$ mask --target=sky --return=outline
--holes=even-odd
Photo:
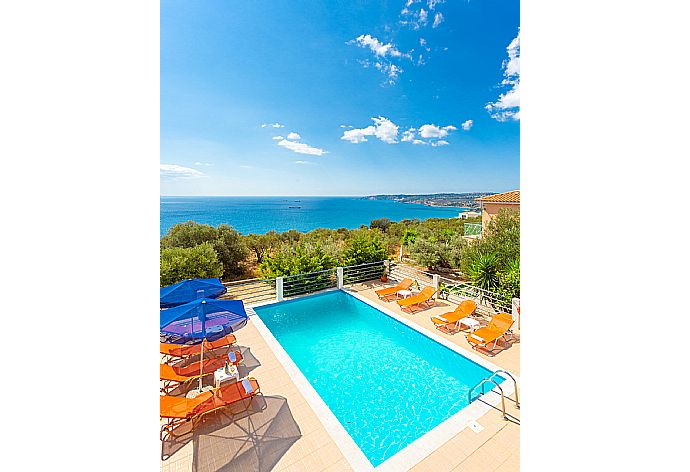
[[[352,195],[459,192],[500,192],[519,188],[520,104],[519,2],[511,0],[375,0],[305,1],[295,0],[213,1],[161,0],[160,109],[161,137],[161,195]]]

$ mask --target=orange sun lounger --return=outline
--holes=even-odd
[[[449,330],[450,325],[456,324],[456,328],[462,319],[475,313],[477,306],[475,300],[464,300],[457,306],[455,310],[436,317],[431,317],[431,320],[437,329],[444,327]]]
[[[160,343],[160,353],[170,358],[183,358],[201,354],[201,343],[193,345],[170,344],[166,343]],[[228,335],[215,341],[204,341],[204,352],[210,351],[221,348],[228,348],[226,352],[221,355],[225,356],[230,350],[230,348],[236,341],[236,337],[232,334],[228,334]]]
[[[398,291],[403,290],[408,290],[412,285],[414,283],[412,279],[408,278],[405,278],[395,286],[382,289],[375,291],[376,295],[381,299],[384,299],[392,295],[395,295]]]
[[[261,393],[259,385],[255,378],[250,377],[240,381],[224,385],[218,388],[203,392],[194,398],[175,397],[164,395],[160,396],[160,418],[167,421],[161,427],[160,440],[166,440],[187,434],[193,430],[204,416],[215,411],[253,397]],[[178,436],[177,431],[182,425],[191,423],[191,430]]]
[[[433,301],[432,297],[437,293],[435,288],[431,286],[427,286],[418,294],[401,300],[397,300],[398,305],[403,309],[408,308],[411,312],[413,306],[417,306],[423,303],[425,303],[430,306],[433,305]]]
[[[510,329],[514,323],[514,321],[511,315],[506,313],[499,313],[494,315],[487,326],[478,329],[473,332],[468,334],[467,339],[475,350],[478,346],[488,347],[489,344],[493,342],[494,344],[490,351],[495,349],[497,341],[505,335]]]
[[[224,366],[228,359],[224,357],[216,357],[214,358],[204,359],[203,366],[203,373],[201,373],[200,364],[198,361],[182,367],[164,364],[160,364],[160,379],[163,383],[160,391],[167,394],[172,390],[179,386],[183,386],[201,377],[213,374],[214,371]],[[239,364],[243,359],[240,350],[234,351],[234,360],[233,364]]]

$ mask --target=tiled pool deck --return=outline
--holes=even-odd
[[[172,445],[164,444],[164,450],[169,456],[162,463],[161,469],[166,472],[232,470],[243,471],[349,471],[353,469],[255,325],[250,319],[249,323],[235,335],[247,358],[245,372],[259,380],[264,397],[254,401],[251,412],[230,418],[226,415],[212,421],[197,432]],[[414,471],[519,471],[519,411],[511,400],[506,400],[507,412],[515,421],[504,421],[499,408],[492,409],[477,420],[483,429],[477,433],[467,426],[410,469]],[[455,305],[443,300],[437,300],[436,306],[410,314],[401,311],[395,302],[380,302],[374,292],[382,283],[369,283],[350,286],[351,290],[398,314],[421,327],[439,335],[463,349],[474,353],[462,332],[451,335],[435,329],[429,317],[454,309]],[[519,376],[519,331],[515,328],[515,340],[504,350],[497,349],[495,356],[478,354],[499,367]]]

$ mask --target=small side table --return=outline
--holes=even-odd
[[[406,298],[412,295],[412,292],[409,290],[400,290],[396,292],[398,299],[400,299],[400,297],[405,298]]]
[[[239,372],[236,365],[232,364],[229,364],[226,371],[226,367],[222,367],[214,372],[214,379],[216,388],[220,387],[221,383],[234,378],[234,382],[239,380]]]
[[[458,321],[458,325],[463,325],[467,326],[470,331],[471,332],[475,331],[479,326],[480,325],[479,321],[469,317],[465,317]]]

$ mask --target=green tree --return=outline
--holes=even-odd
[[[212,244],[218,255],[224,269],[223,276],[227,278],[236,277],[245,273],[244,261],[249,256],[249,251],[244,242],[240,233],[229,225],[222,224],[217,227],[217,235]]]
[[[250,234],[244,237],[244,241],[249,250],[256,256],[257,264],[261,264],[266,254],[269,254],[280,245],[280,236],[276,231],[272,230],[264,234]]]
[[[245,273],[244,262],[249,253],[240,233],[229,225],[221,224],[216,228],[209,225],[201,224],[191,221],[173,226],[161,240],[161,246],[165,248],[179,247],[186,248],[191,248],[206,242],[211,244],[223,266],[222,276],[226,278],[236,277]]]
[[[337,266],[337,260],[331,256],[319,245],[314,245],[301,243],[294,247],[287,245],[283,245],[275,254],[265,256],[263,261],[259,267],[264,277],[270,278],[293,275],[329,269]]]
[[[385,233],[392,223],[390,219],[386,218],[381,218],[379,219],[375,219],[370,222],[370,229],[378,228]]]
[[[508,300],[516,297],[520,298],[520,262],[518,258],[509,263],[505,270],[498,274],[499,280],[499,292]]]
[[[191,248],[205,242],[209,242],[217,238],[217,229],[209,225],[201,224],[191,221],[186,222],[177,224],[168,230],[161,240],[161,247],[176,247]]]
[[[366,230],[361,230],[347,241],[345,250],[343,252],[343,263],[346,265],[354,265],[382,261],[387,259],[388,251],[386,246],[377,234]]]
[[[416,238],[417,238],[418,234],[416,231],[412,230],[405,230],[401,239],[401,244],[404,245],[408,245],[415,242]]]
[[[206,242],[190,248],[178,247],[162,248],[160,256],[160,282],[161,286],[167,286],[188,278],[205,278],[220,277],[223,272],[223,267],[215,251],[210,243]]]

